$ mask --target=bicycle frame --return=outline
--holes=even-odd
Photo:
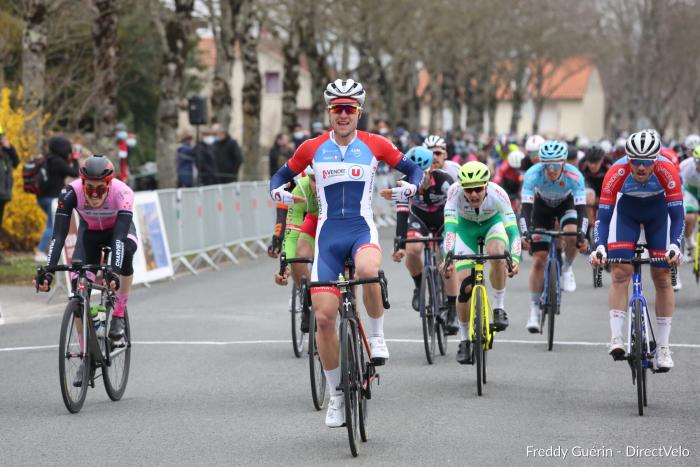
[[[656,350],[651,348],[651,341],[649,333],[655,342],[648,312],[647,301],[642,293],[641,270],[641,264],[637,263],[634,266],[634,271],[632,276],[633,286],[633,293],[628,305],[629,314],[628,325],[628,336],[626,348],[627,356],[631,355],[631,346],[633,330],[633,324],[635,316],[635,302],[639,302],[642,313],[641,329],[642,335],[639,340],[644,344],[645,353],[642,364],[646,368],[653,369],[651,362]]]
[[[469,315],[469,340],[473,342],[476,330],[474,325],[476,325],[474,316],[475,312],[475,306],[476,296],[480,295],[486,312],[482,314],[482,321],[481,325],[483,330],[484,343],[483,344],[485,349],[492,349],[493,341],[493,333],[490,324],[493,319],[493,311],[489,301],[484,283],[484,263],[476,263],[473,272],[475,279],[470,300]]]
[[[544,286],[540,301],[542,305],[548,304],[547,300],[549,284],[549,270],[552,260],[556,266],[556,277],[557,299],[557,303],[561,303],[561,290],[560,281],[561,267],[557,258],[557,251],[556,246],[557,240],[556,236],[550,236],[550,242],[548,255],[544,270]]]

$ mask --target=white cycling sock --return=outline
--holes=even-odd
[[[627,311],[611,309],[609,312],[610,320],[611,333],[613,338],[617,337],[619,338],[623,338],[623,331],[627,315]]]
[[[373,318],[368,315],[367,318],[368,328],[369,332],[368,337],[384,337],[383,325],[384,319],[384,315],[378,318]]]
[[[672,317],[658,317],[657,315],[656,320],[656,335],[655,333],[656,341],[658,346],[663,346],[667,347],[669,344],[669,340],[671,329]]]
[[[539,308],[540,303],[540,299],[542,294],[541,292],[530,292],[530,297],[531,309],[538,308]]]
[[[464,341],[469,339],[469,327],[468,322],[463,322],[458,320],[459,327],[460,341]]]
[[[327,382],[330,396],[337,396],[343,393],[341,390],[337,389],[340,384],[341,380],[341,370],[339,365],[338,367],[332,370],[323,370],[326,377]]]
[[[493,308],[499,308],[503,309],[504,307],[505,287],[502,289],[493,289]]]
[[[564,260],[562,264],[562,272],[567,272],[571,271],[572,267],[575,257],[571,257],[571,258],[566,255],[564,255]]]

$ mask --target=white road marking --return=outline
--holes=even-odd
[[[133,345],[172,345],[195,346],[210,346],[243,345],[278,344],[291,344],[291,340],[241,340],[237,341],[136,341]],[[29,346],[0,348],[0,352],[8,352],[38,350],[55,349],[59,345],[41,345],[37,346]],[[608,346],[607,342],[565,341],[554,341],[554,344],[560,345],[581,346]],[[495,341],[499,344],[517,344],[544,345],[547,341],[515,340],[504,340]],[[396,343],[423,343],[423,339],[386,339],[387,342]],[[670,347],[679,348],[688,348],[695,349],[700,348],[700,344],[694,344],[672,343]]]

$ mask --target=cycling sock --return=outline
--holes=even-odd
[[[459,326],[460,341],[465,341],[469,339],[469,327],[467,322],[463,322],[458,320]]]
[[[494,309],[499,308],[503,309],[504,307],[505,287],[502,289],[493,289],[493,307]]]
[[[340,383],[341,377],[341,370],[339,365],[338,367],[332,370],[323,370],[326,377],[327,383],[329,388],[329,392],[330,396],[337,396],[342,394],[342,391],[338,389]]]
[[[416,289],[419,289],[421,285],[422,277],[422,273],[420,273],[417,275],[412,277]]]
[[[612,336],[614,339],[615,337],[622,338],[623,336],[623,330],[625,322],[627,315],[627,311],[611,309],[609,312],[610,320],[610,324]]]
[[[128,299],[128,294],[121,292],[117,292],[116,295],[115,307],[114,308],[113,317],[119,317],[123,319]]]
[[[455,316],[456,310],[456,303],[457,297],[455,296],[447,296],[448,310],[448,318],[453,317]]]
[[[368,337],[384,337],[383,326],[384,319],[384,315],[378,318],[373,318],[368,315],[367,320],[369,331]]]
[[[571,271],[574,260],[574,257],[569,257],[565,255],[564,256],[564,261],[562,267],[562,272],[567,272]]]
[[[541,292],[530,292],[530,298],[531,308],[539,308],[541,295]]]
[[[657,315],[656,320],[657,327],[655,336],[656,340],[658,346],[668,346],[671,328],[672,317],[658,317]]]

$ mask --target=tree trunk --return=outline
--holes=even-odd
[[[37,154],[41,147],[42,133],[43,107],[45,92],[45,77],[47,42],[47,18],[48,8],[46,0],[26,0],[24,20],[25,24],[22,40],[22,82],[24,93],[23,105],[25,114],[29,117],[25,127],[30,139],[35,144],[28,149],[32,155]]]
[[[158,169],[158,180],[160,188],[171,188],[176,186],[176,169],[175,165],[177,144],[176,135],[178,125],[180,101],[186,61],[193,29],[192,22],[192,15],[194,0],[175,0],[175,13],[162,7],[157,0],[154,0],[154,6],[161,15],[165,13],[168,18],[161,19],[159,15],[156,18],[163,42],[163,55],[160,76],[160,89],[157,113],[156,144],[156,158]]]
[[[522,60],[516,60],[516,64],[517,68],[514,75],[513,80],[514,85],[511,90],[512,94],[511,99],[512,114],[509,129],[510,134],[517,134],[519,122],[522,116],[522,106],[524,101],[524,97],[526,81],[525,77],[526,71],[526,63]]]
[[[311,1],[305,1],[300,23],[300,46],[307,60],[307,64],[311,78],[311,121],[323,121],[325,112],[325,101],[323,96],[323,92],[330,79],[326,62],[325,56],[319,52],[317,43],[320,39],[317,26],[318,16],[316,11],[317,5]]]
[[[544,63],[540,62],[535,65],[534,75],[533,96],[534,112],[532,130],[533,134],[539,134],[539,122],[544,105],[545,99],[543,95],[544,73]]]
[[[219,2],[220,8],[220,16],[215,19],[213,5],[211,0],[209,0],[212,27],[216,48],[216,60],[212,82],[211,101],[213,119],[224,129],[230,132],[230,128],[233,102],[231,83],[235,59],[234,46],[235,48],[234,30],[236,21],[232,13],[232,5],[228,0]]]
[[[300,33],[297,22],[293,20],[290,28],[288,41],[284,43],[282,50],[284,61],[284,74],[283,85],[282,108],[282,129],[286,131],[290,131],[297,121],[297,95],[300,87],[299,80],[299,59],[301,50],[299,41]]]
[[[437,72],[433,72],[429,83],[430,105],[430,113],[429,130],[432,135],[437,129],[442,130],[444,127],[442,115],[442,95],[441,84],[438,80]]]
[[[442,94],[443,102],[447,100],[452,116],[452,131],[461,131],[461,109],[457,86],[456,69],[449,69],[443,72]]]
[[[118,47],[117,27],[118,19],[116,8],[117,0],[93,0],[93,5],[97,12],[93,25],[92,33],[94,54],[94,76],[93,87],[96,98],[95,107],[95,151],[107,155],[113,148],[113,142],[114,132],[117,121],[117,97],[119,84],[117,75]]]
[[[243,179],[248,180],[258,180],[263,179],[260,164],[260,141],[261,87],[261,78],[259,70],[257,46],[259,37],[259,17],[254,2],[250,0],[245,3],[241,11],[241,26],[239,38],[244,79],[242,90],[243,132],[242,141],[244,161],[243,166]]]
[[[496,91],[496,87],[492,83],[488,86],[486,95],[487,99],[487,106],[489,129],[489,133],[492,137],[496,135],[496,123],[495,125],[496,118],[497,100]]]

